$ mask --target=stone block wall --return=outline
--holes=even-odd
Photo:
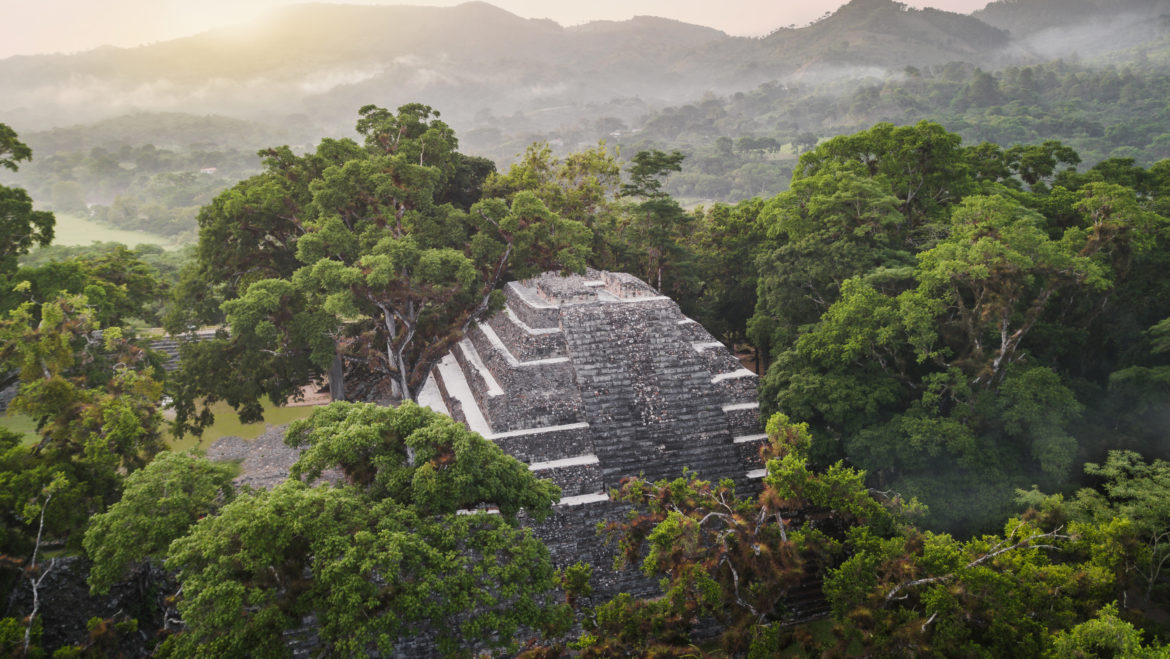
[[[517,316],[508,308],[480,324],[489,327],[520,361],[532,361],[564,356],[565,348],[563,333],[557,328],[547,328],[540,330],[521,326]]]
[[[559,307],[548,303],[540,298],[535,291],[528,287],[523,287],[519,282],[511,282],[505,288],[505,297],[507,305],[521,322],[534,329],[558,328],[560,318]]]
[[[480,328],[472,326],[467,336],[480,361],[506,395],[488,396],[485,379],[476,374],[466,363],[467,357],[464,350],[456,349],[454,353],[468,375],[468,381],[487,418],[491,420],[493,430],[499,432],[576,423],[582,421],[580,397],[573,385],[572,364],[564,359],[564,353],[545,360],[512,363],[497,349]]]
[[[519,434],[509,433],[500,433],[491,437],[492,441],[508,454],[527,463],[566,459],[577,456],[592,454],[594,449],[591,430],[587,423],[579,423],[544,432]]]

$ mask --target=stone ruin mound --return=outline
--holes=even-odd
[[[743,367],[737,358],[698,323],[684,316],[677,304],[632,275],[588,270],[584,276],[550,273],[506,285],[506,307],[485,321],[473,325],[459,345],[434,369],[419,402],[460,420],[562,488],[563,496],[551,519],[535,527],[559,566],[583,559],[594,564],[602,595],[634,585],[607,571],[613,557],[596,535],[596,522],[614,518],[621,512],[605,495],[625,477],[641,475],[652,480],[679,477],[687,467],[706,480],[730,478],[745,488],[764,474],[757,453],[765,437],[760,426],[756,375]]]

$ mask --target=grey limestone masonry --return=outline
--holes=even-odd
[[[6,412],[8,407],[18,392],[18,384],[14,384],[0,391],[0,413]]]
[[[597,595],[606,597],[621,590],[646,592],[654,587],[634,571],[612,571],[613,550],[596,533],[597,522],[619,519],[626,509],[607,500],[606,492],[627,477],[640,475],[653,480],[679,477],[687,467],[705,479],[730,478],[750,491],[760,475],[758,450],[763,440],[757,400],[757,378],[698,323],[682,315],[677,304],[632,275],[589,270],[583,275],[561,276],[552,272],[505,287],[506,308],[473,327],[432,376],[435,395],[453,415],[562,488],[562,499],[551,518],[532,528],[547,543],[558,566],[582,560],[594,564]]]

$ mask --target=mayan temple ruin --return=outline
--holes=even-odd
[[[473,325],[464,340],[436,367],[419,401],[461,421],[563,488],[563,496],[553,517],[537,528],[559,565],[585,559],[598,567],[611,561],[595,532],[596,522],[618,514],[605,493],[624,477],[642,474],[652,480],[677,477],[688,467],[705,479],[731,478],[743,486],[763,475],[757,452],[763,440],[757,398],[757,376],[698,323],[684,316],[676,303],[632,275],[588,270],[583,276],[550,273],[506,286],[506,307],[486,321]]]

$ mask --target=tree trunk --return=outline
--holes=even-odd
[[[332,401],[345,401],[344,364],[340,354],[334,356],[335,357],[330,367],[328,376],[330,395]]]

